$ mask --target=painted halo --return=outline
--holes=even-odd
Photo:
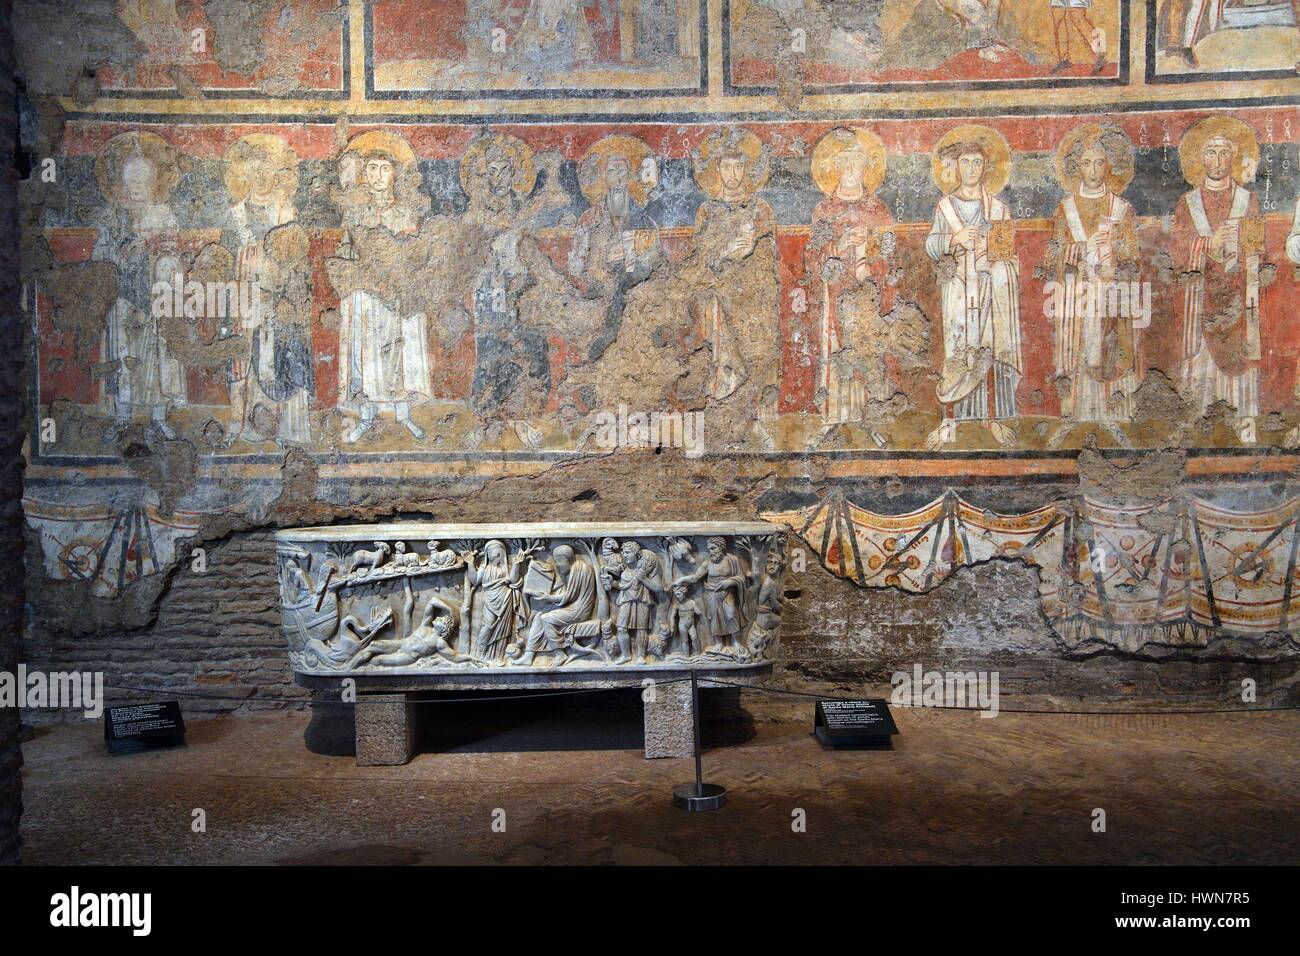
[[[297,170],[299,159],[295,151],[280,135],[263,133],[252,133],[241,137],[228,148],[224,156],[224,181],[233,201],[237,203],[246,199],[250,193],[250,166],[259,159],[269,167],[276,180],[275,194],[278,202],[285,206],[291,202],[297,185]]]
[[[512,160],[515,172],[512,181],[512,191],[518,196],[527,196],[533,191],[537,174],[533,161],[533,150],[522,140],[512,135],[498,132],[484,132],[474,137],[468,145],[460,163],[459,176],[463,190],[469,195],[471,191],[470,179],[473,175],[485,176],[488,157],[494,153],[503,154]]]
[[[1236,147],[1232,171],[1234,180],[1240,185],[1252,181],[1259,162],[1260,152],[1257,137],[1253,128],[1241,120],[1226,116],[1211,116],[1198,121],[1185,132],[1179,143],[1179,156],[1184,178],[1193,187],[1200,187],[1204,180],[1204,167],[1201,155],[1205,143],[1211,139],[1221,137],[1226,138]],[[1250,176],[1247,175],[1247,161],[1250,165]]]
[[[629,192],[637,203],[644,205],[647,200],[649,186],[640,180],[639,171],[644,160],[655,155],[649,146],[635,137],[624,135],[611,135],[601,139],[590,147],[578,165],[578,181],[581,192],[591,205],[597,205],[603,200],[607,190],[605,171],[607,161],[614,157],[621,157],[629,164]]]
[[[1098,146],[1107,154],[1108,164],[1105,186],[1113,193],[1120,196],[1134,177],[1135,149],[1127,134],[1118,126],[1091,123],[1072,129],[1063,139],[1056,154],[1055,167],[1058,182],[1067,193],[1073,193],[1078,187],[1080,179],[1077,170],[1068,169],[1071,155],[1085,142],[1088,146]]]
[[[180,173],[178,154],[166,141],[154,133],[142,132],[126,132],[113,137],[101,149],[95,161],[95,174],[100,191],[111,204],[123,205],[127,202],[122,192],[122,173],[129,158],[137,154],[150,161],[156,172],[153,201],[164,202],[169,199],[178,182]]]
[[[989,127],[975,124],[962,124],[948,131],[937,143],[932,154],[932,172],[935,182],[946,195],[956,189],[960,182],[954,170],[949,169],[941,154],[950,147],[959,143],[977,143],[982,147],[986,158],[984,178],[984,188],[991,196],[1000,193],[1009,182],[1011,161],[1009,146],[1002,135]]]
[[[863,172],[863,186],[867,194],[873,194],[883,181],[887,168],[887,158],[884,144],[876,134],[867,129],[838,127],[825,134],[817,143],[812,153],[811,166],[812,176],[819,189],[830,198],[835,194],[839,179],[835,164],[835,158],[846,149],[855,148],[866,152],[868,160]]]
[[[416,160],[414,151],[405,138],[400,135],[380,130],[373,130],[358,135],[349,141],[343,153],[354,153],[362,157],[375,154],[382,154],[404,167]]]
[[[747,159],[745,177],[747,194],[752,196],[766,184],[770,170],[767,149],[757,135],[750,131],[735,126],[716,130],[705,139],[693,153],[694,177],[700,188],[712,199],[720,198],[722,191],[722,186],[718,171],[718,160],[725,155],[739,153]]]

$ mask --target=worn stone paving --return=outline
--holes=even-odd
[[[705,777],[730,788],[731,804],[717,814],[688,815],[670,806],[671,786],[692,779],[690,760],[644,760],[622,732],[635,714],[604,710],[612,735],[593,730],[592,745],[621,749],[508,751],[497,746],[537,746],[538,737],[475,736],[469,727],[455,752],[421,753],[406,767],[356,767],[350,756],[322,756],[304,747],[307,713],[192,719],[186,748],[122,757],[105,754],[99,722],[43,727],[24,749],[24,860],[31,864],[463,864],[717,864],[1092,863],[1295,864],[1300,861],[1300,762],[1295,711],[1245,715],[1082,717],[1003,714],[990,720],[969,712],[896,711],[901,734],[893,752],[825,751],[809,736],[811,708],[799,705],[754,721],[744,712],[714,715],[706,727]],[[206,833],[191,829],[196,807],[206,811]],[[1106,811],[1106,833],[1093,832],[1095,809]],[[806,833],[792,829],[796,809],[806,811]]]

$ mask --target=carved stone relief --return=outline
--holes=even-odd
[[[402,524],[285,530],[276,535],[283,629],[294,670],[302,674],[432,673],[444,669],[494,668],[752,666],[772,661],[779,635],[786,553],[784,531],[764,523],[669,523],[653,525],[462,525]]]

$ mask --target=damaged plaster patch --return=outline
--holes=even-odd
[[[212,54],[224,71],[249,76],[270,64],[275,70],[260,83],[261,92],[274,96],[286,95],[301,87],[298,77],[308,56],[329,34],[341,25],[346,4],[331,6],[320,3],[287,3],[282,0],[203,0],[203,10],[215,33],[211,46]]]
[[[114,0],[79,0],[74,4],[61,0],[17,0],[14,4],[14,37],[18,71],[32,96],[72,96],[85,103],[88,81],[92,100],[98,92],[94,82],[95,72],[106,66],[125,67],[135,63],[145,50],[144,45],[118,17]]]
[[[161,514],[170,516],[178,501],[193,491],[198,471],[198,454],[193,444],[186,440],[166,438],[155,428],[133,423],[122,429],[115,438],[115,451],[131,475],[142,482],[157,498]]]
[[[1102,455],[1095,447],[1083,447],[1078,456],[1079,491],[1083,496],[1126,505],[1141,504],[1164,499],[1175,494],[1185,480],[1187,455],[1183,449],[1167,449],[1146,453],[1130,458],[1113,458]]]

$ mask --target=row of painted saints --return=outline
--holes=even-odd
[[[765,424],[776,413],[781,362],[775,218],[759,193],[768,178],[768,149],[752,131],[714,130],[693,153],[695,179],[705,194],[685,256],[669,257],[656,218],[662,191],[656,154],[633,136],[613,135],[595,143],[577,168],[588,207],[574,225],[566,256],[547,254],[544,225],[571,199],[559,184],[558,161],[506,133],[483,133],[470,142],[459,168],[465,211],[432,214],[412,147],[399,135],[375,130],[353,138],[340,158],[332,199],[342,211],[342,240],[325,265],[339,303],[339,347],[333,363],[342,442],[357,443],[383,419],[399,423],[418,441],[425,433],[411,409],[448,394],[443,381],[474,365],[468,403],[478,424],[464,441],[474,448],[489,424],[510,425],[527,445],[541,444],[534,420],[576,401],[582,407],[730,408],[741,412],[747,439],[771,446]],[[227,441],[311,442],[318,366],[313,360],[311,269],[306,232],[296,224],[297,157],[283,138],[258,132],[239,139],[224,157],[231,216],[221,242],[185,254],[168,200],[177,184],[177,156],[159,136],[128,132],[110,140],[97,159],[97,178],[115,213],[93,255],[118,267],[118,294],[105,322],[99,373],[104,411],[118,422],[151,420],[168,432],[168,410],[187,404],[186,374],[176,346],[186,336],[239,344],[219,368],[229,399]],[[978,423],[1005,446],[1016,442],[1017,388],[1025,372],[1020,305],[1022,277],[1011,207],[999,196],[1009,180],[1012,155],[1002,135],[986,126],[961,125],[942,136],[932,155],[933,174],[942,191],[924,247],[935,268],[941,316],[893,308],[901,293],[887,279],[898,261],[894,217],[874,194],[887,171],[884,145],[869,129],[836,128],[812,150],[812,176],[825,195],[813,213],[803,279],[816,320],[816,401],[826,423],[861,422],[894,393],[885,353],[927,353],[929,335],[943,335],[936,397],[942,417],[927,439],[931,449],[953,445],[963,423]],[[1243,429],[1260,413],[1260,285],[1266,255],[1257,199],[1249,189],[1260,151],[1252,128],[1233,118],[1213,117],[1191,126],[1179,145],[1183,173],[1193,188],[1178,199],[1169,225],[1174,263],[1186,279],[1174,321],[1181,325],[1180,388],[1198,410],[1227,402]],[[1139,310],[1100,306],[1086,295],[1089,284],[1136,283],[1143,274],[1134,210],[1121,195],[1134,174],[1134,145],[1120,128],[1088,123],[1069,132],[1058,149],[1055,169],[1066,194],[1056,209],[1044,280],[1065,291],[1054,312],[1053,370],[1063,386],[1061,431],[1088,422],[1113,430],[1130,419],[1145,365]],[[181,274],[251,283],[259,293],[223,319],[199,319],[198,330],[156,314],[156,285]],[[1300,264],[1300,217],[1285,252]]]

